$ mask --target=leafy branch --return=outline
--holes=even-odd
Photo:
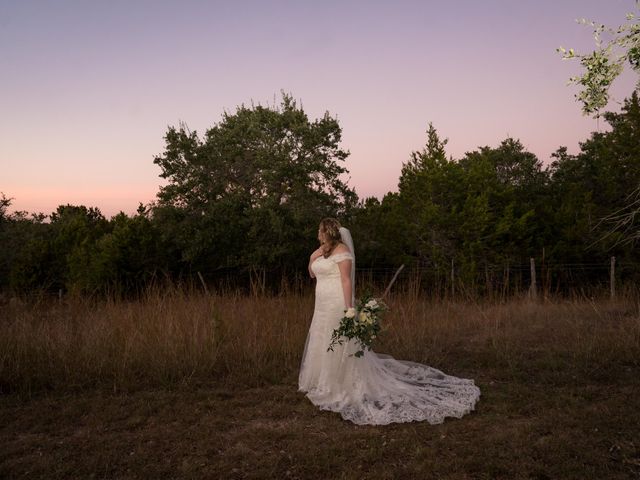
[[[610,98],[609,91],[611,85],[622,72],[625,64],[629,64],[633,71],[640,75],[640,17],[632,12],[626,15],[627,23],[621,25],[616,28],[612,28],[583,18],[576,21],[580,24],[592,27],[596,48],[592,52],[582,54],[575,52],[574,48],[567,49],[560,47],[555,50],[562,55],[563,60],[578,60],[583,69],[583,73],[570,78],[568,84],[576,84],[582,89],[575,97],[582,105],[583,114],[588,115],[599,116],[599,112],[608,104]],[[636,6],[640,8],[640,0],[636,0]],[[636,88],[640,89],[640,79]],[[609,39],[604,39],[605,34]]]

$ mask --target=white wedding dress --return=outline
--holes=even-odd
[[[311,402],[321,409],[340,413],[343,418],[357,424],[381,425],[399,422],[426,421],[432,424],[442,423],[446,417],[461,417],[473,410],[481,392],[473,380],[454,377],[426,365],[408,361],[399,361],[388,355],[377,354],[370,350],[365,350],[364,356],[359,358],[352,355],[359,349],[354,340],[339,345],[332,351],[327,351],[333,331],[338,325],[344,313],[344,299],[338,262],[352,260],[352,273],[355,268],[355,257],[350,253],[337,253],[326,258],[320,257],[310,266],[317,280],[314,312],[303,354],[299,375],[299,391],[304,392]],[[351,241],[349,246],[353,253],[353,245]]]

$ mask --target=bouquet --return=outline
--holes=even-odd
[[[357,358],[363,356],[365,348],[370,350],[373,342],[379,334],[381,327],[382,314],[388,309],[387,305],[381,300],[368,295],[356,302],[356,308],[351,308],[345,311],[345,316],[341,319],[339,327],[333,331],[331,341],[327,351],[332,351],[336,345],[342,345],[345,337],[350,340],[355,338],[360,345],[361,349],[354,354]]]

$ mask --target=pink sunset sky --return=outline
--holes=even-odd
[[[482,145],[496,146],[508,136],[516,137],[545,164],[558,146],[567,146],[572,154],[597,126],[595,120],[583,116],[573,97],[577,90],[566,85],[568,78],[578,72],[577,62],[563,62],[555,50],[559,45],[586,52],[594,47],[590,28],[576,24],[575,19],[583,17],[614,26],[624,23],[626,13],[638,11],[633,0],[544,0],[524,2],[510,0],[408,1],[225,1],[24,1],[0,2],[0,136],[0,192],[14,198],[12,209],[48,213],[67,203],[98,207],[108,217],[121,210],[132,215],[140,202],[152,201],[162,180],[152,158],[163,151],[166,128],[181,121],[201,134],[242,103],[279,104],[281,90],[293,94],[313,120],[327,111],[338,118],[343,130],[342,146],[352,152],[346,162],[351,184],[362,198],[396,190],[401,168],[413,150],[422,149],[429,121],[448,140],[448,154],[458,158]],[[612,89],[617,101],[631,94],[636,79],[628,72]]]

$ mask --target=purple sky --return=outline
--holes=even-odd
[[[352,152],[346,163],[351,183],[362,198],[396,190],[402,163],[425,144],[425,130],[430,120],[443,137],[449,138],[448,153],[456,159],[481,145],[497,146],[507,135],[517,138],[544,162],[563,144],[573,153],[596,127],[596,121],[582,115],[573,95],[577,89],[565,86],[568,78],[578,72],[578,64],[562,61],[554,49],[560,45],[582,51],[594,48],[590,29],[574,22],[581,16],[614,26],[624,23],[626,13],[636,11],[634,0],[543,0],[524,2],[510,0],[408,1],[253,1],[59,1],[0,0],[0,192],[15,198],[12,209],[48,213],[64,203],[98,206],[107,217],[120,211],[134,213],[138,203],[152,200],[163,181],[152,158],[163,151],[166,128],[181,121],[200,133],[220,120],[224,110],[233,112],[238,104],[279,102],[281,89],[300,100],[310,118],[317,118],[327,110],[338,118],[343,129],[343,147]],[[628,72],[612,91],[618,101],[631,93],[636,79]]]

